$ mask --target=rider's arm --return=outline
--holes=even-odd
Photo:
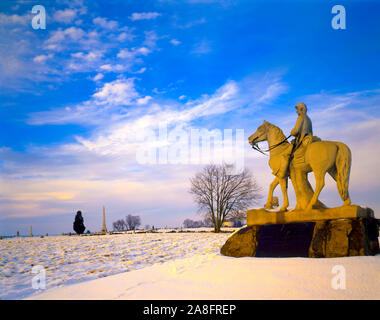
[[[292,129],[291,134],[292,136],[296,136],[300,133],[302,122],[303,120],[301,116],[300,115],[297,119],[297,121],[295,127]]]

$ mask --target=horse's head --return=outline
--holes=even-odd
[[[262,141],[266,141],[268,137],[268,127],[271,124],[264,120],[263,124],[258,127],[255,133],[252,134],[248,139],[249,143],[253,146]]]

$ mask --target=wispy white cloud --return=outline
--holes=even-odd
[[[136,74],[140,74],[144,73],[147,69],[146,67],[142,67],[142,68],[134,72],[130,72]]]
[[[92,79],[94,81],[98,81],[102,79],[103,79],[104,75],[101,73],[99,73],[95,75]]]
[[[33,58],[33,61],[36,62],[42,63],[49,59],[51,59],[53,56],[53,54],[50,54],[46,55],[39,55]]]
[[[170,42],[172,44],[175,46],[177,46],[182,43],[178,40],[176,39],[171,39]]]
[[[64,67],[66,72],[70,73],[75,72],[87,72],[93,70],[97,70],[102,63],[103,63],[104,51],[99,50],[95,50],[86,52],[80,51],[71,53],[66,65]]]
[[[151,96],[145,96],[145,97],[137,99],[137,104],[140,105],[144,105],[148,103],[152,98]]]
[[[201,19],[194,20],[183,24],[181,24],[177,22],[175,24],[176,27],[182,29],[186,29],[191,28],[195,26],[203,24],[207,22],[205,18],[201,18]]]
[[[116,38],[118,41],[123,42],[127,41],[131,41],[136,37],[132,34],[131,30],[127,29],[127,31],[123,31],[118,34]]]
[[[99,26],[105,29],[108,29],[113,30],[118,28],[118,22],[113,20],[109,20],[105,18],[99,17],[95,18],[94,17],[93,22],[94,24]]]
[[[139,97],[139,95],[136,90],[134,84],[134,79],[119,79],[109,83],[107,83],[94,94],[93,93],[93,97],[96,103],[102,104],[113,105],[128,105],[132,103],[135,99]]]
[[[260,104],[266,104],[262,97],[273,83],[281,82],[278,78],[265,77],[265,78],[245,80],[241,82],[229,81],[210,95],[204,95],[200,98],[179,104],[178,101],[158,101],[150,96],[139,94],[136,90],[133,79],[121,79],[105,84],[95,93],[91,99],[77,106],[58,109],[47,112],[41,112],[32,114],[29,120],[29,124],[60,123],[81,123],[102,126],[103,130],[96,130],[96,134],[90,138],[77,137],[78,141],[77,148],[104,155],[108,154],[129,156],[135,162],[134,156],[137,145],[136,134],[142,130],[157,130],[157,123],[164,122],[171,126],[187,126],[205,117],[218,117],[228,112],[249,106],[251,112]],[[274,93],[268,99],[275,99]],[[140,105],[144,105],[144,110],[139,109]],[[278,96],[286,90],[277,92]],[[128,105],[128,109],[120,108]]]
[[[64,6],[61,8],[53,12],[52,17],[55,22],[66,24],[70,24],[74,22],[77,22],[80,16],[85,15],[87,12],[87,7],[84,5],[82,0],[76,0],[72,1],[60,1],[56,4]],[[50,11],[49,9],[49,13],[51,14]]]
[[[319,93],[303,96],[298,98],[297,103],[295,100],[294,105],[301,101],[305,102],[308,107],[308,112],[313,119],[313,122],[316,134],[318,135],[318,128],[328,136],[332,133],[336,134],[336,130],[337,120],[342,121],[346,124],[351,123],[356,123],[359,121],[368,121],[372,120],[379,115],[378,110],[380,110],[380,102],[379,97],[380,93],[380,89],[373,89],[346,93],[326,92],[323,91]],[[294,116],[284,117],[283,123],[287,124],[292,123]]]
[[[159,39],[156,32],[154,31],[145,31],[145,39],[143,43],[146,46],[150,48],[154,48],[155,47],[157,42]]]
[[[104,64],[99,67],[99,70],[103,72],[116,72],[114,73],[123,72],[125,71],[129,68],[126,65],[118,64]]]
[[[145,109],[143,114],[140,118],[125,120],[140,124],[144,123],[148,126],[154,125],[159,121],[165,121],[171,123],[187,123],[199,118],[214,115],[219,115],[237,109],[248,106],[255,109],[258,105],[263,105],[277,98],[278,96],[287,91],[287,86],[280,81],[277,77],[266,76],[260,80],[248,78],[240,82],[233,81],[229,81],[218,89],[212,95],[203,95],[199,98],[194,100],[189,99],[183,104],[179,104],[175,101],[163,101],[159,104],[151,105],[151,109]],[[94,93],[90,99],[76,106],[70,106],[49,111],[40,112],[31,114],[28,121],[30,124],[59,123],[96,123],[107,122],[112,116],[112,110],[120,116],[120,109],[108,109],[120,106],[134,106],[151,103],[151,96],[143,95],[136,90],[134,78],[122,78],[104,84]],[[102,118],[98,117],[106,107],[109,112],[103,114]],[[131,127],[130,122],[127,126]],[[270,89],[275,87],[276,90]],[[180,100],[184,99],[185,95]]]
[[[72,23],[75,18],[76,18],[78,13],[77,10],[68,8],[63,10],[58,10],[54,13],[53,18],[55,21],[64,23],[69,24],[67,23]]]
[[[191,52],[193,54],[197,55],[201,55],[209,53],[212,51],[210,43],[208,40],[207,40],[204,39],[199,42],[195,44]]]
[[[0,85],[2,89],[33,92],[32,89],[33,85],[48,78],[47,74],[51,73],[53,79],[55,75],[53,69],[43,64],[50,56],[42,53],[36,49],[40,40],[37,33],[32,31],[30,25],[32,17],[31,12],[30,14],[20,15],[15,14],[9,15],[0,12]]]
[[[144,58],[153,51],[157,49],[156,44],[159,39],[156,31],[136,30],[123,24],[118,21],[99,16],[90,18],[85,15],[87,10],[82,1],[63,1],[59,4],[68,6],[52,12],[52,22],[43,36],[30,28],[32,14],[21,15],[0,13],[0,25],[5,27],[0,29],[0,45],[0,62],[0,84],[13,90],[30,90],[42,81],[48,81],[57,84],[64,82],[76,74],[85,73],[114,73],[121,74],[125,73],[140,74],[149,69],[144,64]],[[133,33],[138,32],[138,36]]]
[[[135,88],[134,79],[121,78],[104,84],[100,87],[97,90],[90,99],[79,104],[62,108],[58,108],[47,111],[34,113],[30,115],[28,123],[33,125],[50,124],[78,123],[85,124],[100,124],[105,121],[109,121],[113,118],[124,114],[128,111],[123,109],[123,106],[138,104],[138,101],[141,97]],[[97,79],[101,79],[103,77],[99,75]]]
[[[63,29],[59,28],[58,30],[51,32],[51,34],[49,38],[45,41],[45,49],[56,51],[60,51],[61,50],[69,43],[78,43],[86,37],[87,37],[87,35],[83,29],[76,27],[68,27],[70,28]]]
[[[118,58],[125,59],[134,59],[138,56],[145,56],[152,52],[151,51],[149,48],[143,47],[139,47],[141,48],[135,48],[129,49],[127,48],[121,49],[117,55]]]
[[[271,102],[281,94],[287,91],[287,86],[280,82],[274,82],[274,83],[267,87],[264,93],[258,100],[258,102],[270,103]]]
[[[8,15],[4,13],[0,13],[0,25],[8,26],[22,25],[26,25],[30,23],[31,23],[31,21],[32,15],[30,14],[21,15],[15,14]]]
[[[130,18],[132,21],[143,20],[150,20],[155,19],[160,16],[161,16],[161,14],[156,12],[143,12],[139,13],[133,13],[130,17]]]
[[[71,56],[78,59],[82,60],[91,61],[97,60],[103,56],[103,52],[101,51],[90,51],[92,52],[83,53],[85,52],[80,52],[72,53]]]

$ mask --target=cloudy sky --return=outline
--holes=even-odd
[[[30,224],[36,234],[71,232],[74,213],[82,209],[86,227],[92,231],[100,231],[102,204],[106,207],[108,229],[112,222],[129,214],[140,214],[143,223],[158,226],[179,226],[185,218],[200,219],[188,190],[189,180],[203,164],[180,164],[141,163],[136,155],[141,145],[141,132],[157,133],[160,124],[167,123],[169,132],[175,128],[188,132],[192,129],[244,131],[245,140],[265,119],[277,125],[288,135],[296,120],[294,105],[301,101],[307,103],[315,134],[323,139],[343,141],[351,148],[353,156],[350,191],[353,202],[380,211],[380,177],[379,173],[380,109],[380,5],[374,1],[340,1],[346,10],[346,30],[334,30],[331,25],[333,1],[235,1],[231,0],[91,1],[80,0],[22,1],[5,0],[0,3],[0,179],[0,234],[28,234]],[[265,156],[256,153],[245,143],[244,166],[252,171],[265,196],[272,177]],[[342,204],[332,179],[327,178],[327,185],[320,199],[330,206]],[[33,5],[44,5],[46,12],[46,29],[32,29]],[[290,187],[291,206],[295,205],[293,191]]]

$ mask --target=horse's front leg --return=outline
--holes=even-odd
[[[264,207],[266,209],[271,209],[273,208],[272,203],[273,193],[275,189],[279,183],[279,180],[276,176],[275,178],[271,184],[270,184],[268,196],[266,203]]]
[[[281,208],[280,207],[280,211],[287,211],[287,209],[289,205],[288,195],[287,190],[287,178],[279,178],[279,181],[281,188],[283,196],[283,204]]]

